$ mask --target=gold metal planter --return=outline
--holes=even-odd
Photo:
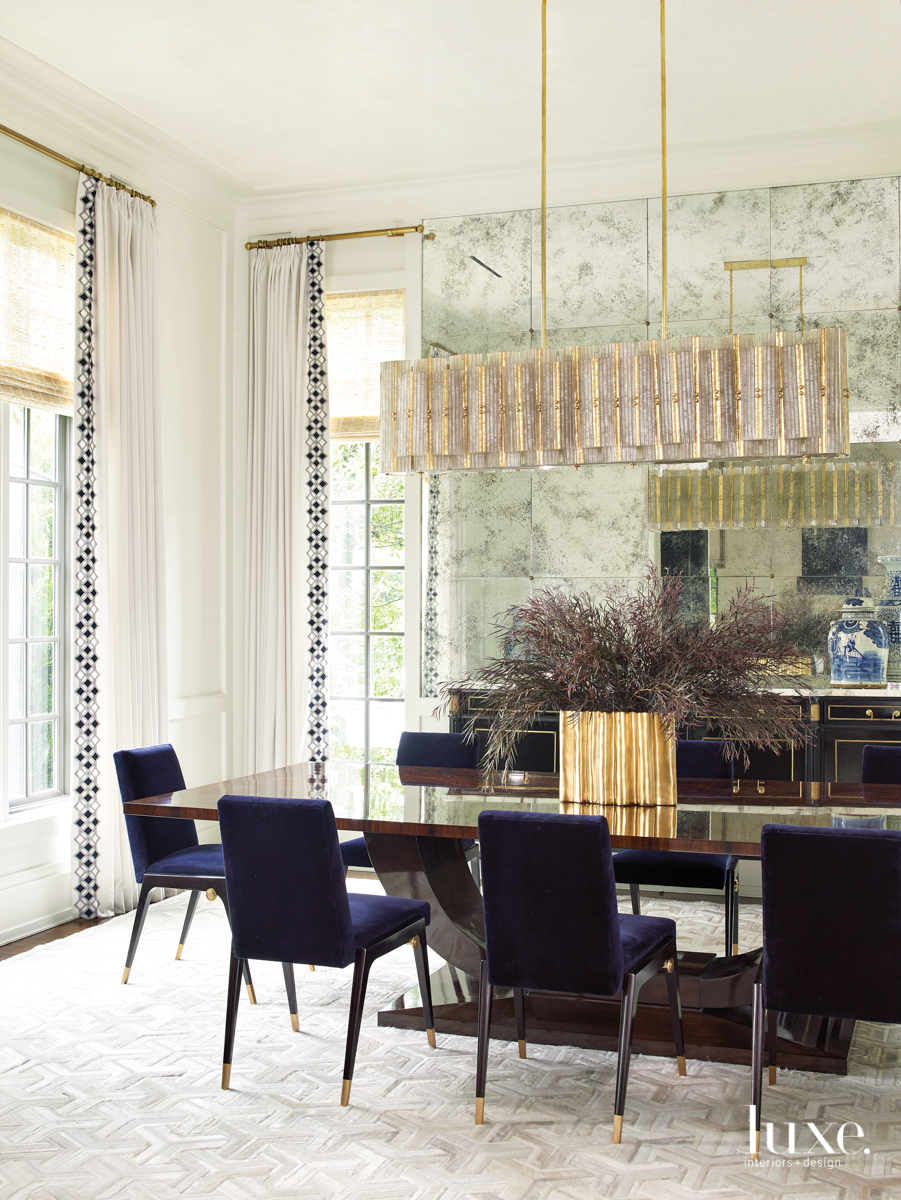
[[[573,721],[571,712],[560,712],[560,802],[649,807],[676,804],[675,740],[667,737],[663,722],[657,714],[625,712],[582,712]]]

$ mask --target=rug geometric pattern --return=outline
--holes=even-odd
[[[534,1044],[523,1062],[510,1044],[492,1042],[484,1126],[473,1125],[474,1039],[438,1035],[438,1050],[429,1050],[423,1033],[377,1027],[375,1013],[416,978],[407,947],[379,960],[372,972],[350,1108],[338,1106],[351,971],[297,969],[300,1035],[291,1031],[278,965],[252,963],[259,1004],[251,1008],[242,995],[230,1092],[219,1090],[228,940],[221,904],[202,900],[182,959],[173,961],[186,899],[181,895],[151,908],[128,987],[119,984],[132,917],[123,917],[0,963],[0,1199],[11,1200],[270,1200],[274,1197],[334,1200],[585,1200],[604,1197],[675,1200],[702,1195],[713,1200],[900,1200],[901,1191],[901,1029],[859,1025],[848,1078],[783,1071],[777,1088],[765,1088],[764,1114],[782,1136],[786,1121],[815,1121],[822,1130],[852,1119],[863,1127],[865,1147],[822,1166],[746,1164],[749,1071],[743,1067],[688,1061],[688,1078],[678,1078],[673,1061],[637,1055],[632,1064],[622,1145],[610,1144],[615,1055],[608,1053]],[[676,916],[684,948],[716,949],[722,936],[721,906],[712,903],[650,901],[647,913]],[[742,948],[753,946],[759,930],[759,907],[742,905]]]

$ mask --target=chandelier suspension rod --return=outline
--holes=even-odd
[[[661,273],[662,292],[661,299],[661,338],[666,340],[667,334],[667,133],[666,110],[666,53],[665,30],[665,0],[660,0],[660,80],[661,102],[661,168],[662,184]]]
[[[547,0],[541,1],[542,55],[541,130],[541,347],[547,348],[547,305],[546,288],[547,224],[546,186],[547,166],[547,35],[546,20]]]

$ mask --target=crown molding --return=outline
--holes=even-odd
[[[239,180],[88,87],[4,39],[0,38],[0,121],[63,154],[130,183],[137,190],[186,209],[219,225],[225,224],[231,233],[238,206],[252,191]]]
[[[326,187],[258,191],[241,202],[238,215],[239,230],[264,234],[269,228],[291,229],[292,233],[327,232],[358,224],[399,224],[430,217],[452,216],[538,207],[539,175],[537,162],[488,171],[456,171],[437,176],[411,176],[349,182]],[[901,119],[862,125],[785,131],[731,139],[670,143],[668,158],[669,191],[672,195],[738,190],[899,174],[901,170]],[[660,146],[645,146],[631,150],[618,150],[548,164],[548,198],[553,207],[641,198],[660,194]]]

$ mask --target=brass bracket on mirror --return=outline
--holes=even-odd
[[[772,259],[740,260],[727,262],[723,264],[725,270],[729,271],[729,335],[733,333],[733,274],[735,270],[778,269],[782,268],[799,267],[799,302],[801,329],[802,335],[804,331],[803,298],[803,268],[808,262],[807,256],[799,257]]]

